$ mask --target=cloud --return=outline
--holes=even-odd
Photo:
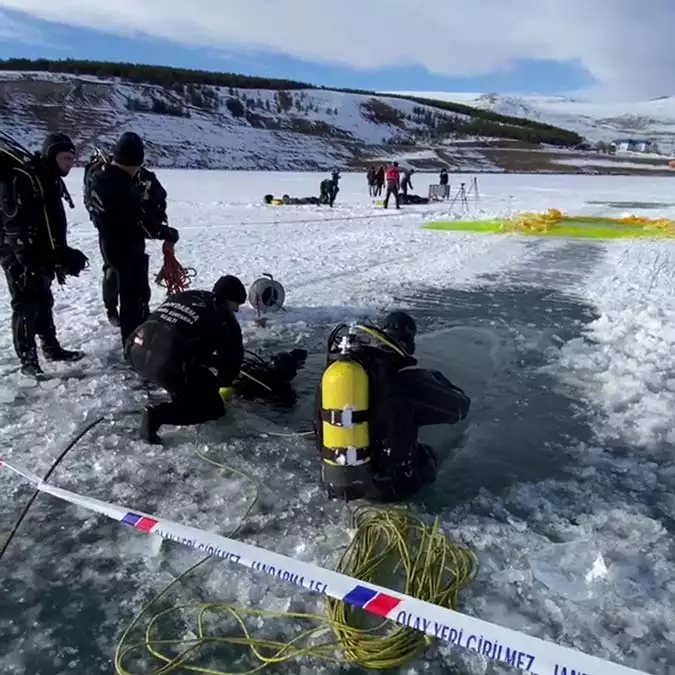
[[[0,40],[9,42],[38,45],[44,45],[49,44],[49,40],[44,33],[27,22],[16,19],[5,12],[0,11]]]
[[[602,91],[640,96],[655,96],[674,92],[675,52],[671,27],[675,26],[675,2],[671,0],[506,0],[445,0],[433,4],[406,0],[343,0],[319,5],[313,0],[117,0],[112,4],[83,0],[0,0],[0,5],[39,18],[126,35],[146,35],[195,46],[253,49],[283,53],[293,57],[365,69],[417,64],[438,75],[467,76],[487,74],[510,67],[516,60],[541,59],[579,63],[597,82]]]

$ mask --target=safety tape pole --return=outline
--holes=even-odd
[[[155,534],[163,538],[269,575],[275,578],[331,597],[448,643],[480,653],[487,658],[535,675],[651,675],[585,653],[506,628],[333,571],[225,537],[173,522],[166,519],[98,500],[50,485],[31,472],[9,464],[0,457],[0,464],[34,484],[41,491],[90,511],[102,514],[147,534]]]

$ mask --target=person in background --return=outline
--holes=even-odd
[[[86,267],[88,258],[80,251],[67,245],[67,221],[62,199],[71,200],[62,178],[68,175],[75,162],[76,150],[72,140],[66,134],[52,133],[45,138],[41,151],[21,166],[13,167],[9,181],[0,183],[0,222],[1,228],[0,259],[6,278],[11,299],[12,315],[11,322],[14,349],[20,361],[22,374],[39,379],[44,376],[36,350],[36,337],[40,339],[43,355],[49,361],[77,361],[83,358],[84,352],[64,349],[58,340],[53,315],[54,300],[51,288],[55,278],[63,284],[67,275],[78,276]]]
[[[411,180],[411,176],[416,170],[412,169],[409,170],[405,169],[401,172],[401,177],[400,186],[403,197],[408,195],[408,190],[414,190]]]
[[[320,186],[320,203],[327,204],[331,207],[333,206],[337,195],[339,191],[339,181],[341,177],[338,170],[332,170],[331,177],[321,181]]]
[[[384,166],[380,165],[376,171],[375,184],[375,191],[374,196],[378,197],[381,196],[385,181],[385,170]]]
[[[374,167],[370,166],[367,171],[367,181],[369,192],[369,196],[375,196],[376,186],[376,171]]]
[[[442,187],[440,192],[441,198],[445,199],[449,199],[449,176],[447,168],[444,167],[440,172],[439,177],[439,183]]]
[[[147,407],[142,418],[140,433],[142,439],[153,444],[162,443],[157,431],[164,425],[188,426],[218,419],[225,415],[226,409],[221,390],[231,388],[240,371],[244,356],[242,333],[235,314],[246,301],[246,289],[237,277],[226,275],[218,280],[211,291],[189,290],[169,297],[132,332],[126,347],[126,355],[130,364],[141,377],[164,388],[170,394],[170,401]]]
[[[395,197],[396,209],[400,208],[399,196],[400,176],[399,165],[397,161],[394,161],[391,166],[388,167],[385,173],[386,187],[386,191],[384,203],[383,207],[388,209],[389,199],[392,194]]]
[[[178,242],[179,234],[176,229],[167,225],[162,218],[148,218],[145,211],[144,188],[139,181],[139,174],[144,161],[144,146],[140,137],[134,132],[124,132],[116,144],[111,161],[92,177],[90,189],[91,216],[98,231],[102,254],[107,265],[114,270],[119,290],[119,325],[123,348],[132,332],[147,318],[150,293],[148,274],[149,257],[145,252],[145,239],[158,239],[174,243]]]

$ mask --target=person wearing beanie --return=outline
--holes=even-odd
[[[119,166],[138,169],[144,164],[144,145],[142,140],[139,135],[134,132],[126,132],[118,139],[113,152],[113,163]]]
[[[142,165],[134,179],[142,194],[143,202],[144,228],[149,232],[156,232],[167,223],[167,193],[155,173]],[[107,258],[105,243],[99,230],[99,248],[102,258],[102,298],[108,320],[113,326],[120,327],[119,304],[119,282],[116,270]],[[97,219],[97,205],[92,197],[91,188],[94,176],[108,164],[112,164],[114,155],[107,156],[99,150],[96,150],[86,165],[84,170],[83,193],[85,206],[95,226]],[[145,305],[142,315],[147,316],[151,294],[149,282],[144,287]],[[130,153],[122,148],[117,154],[118,158]],[[135,138],[141,139],[134,134]]]
[[[235,314],[246,301],[246,290],[241,280],[234,276],[227,275],[219,278],[211,291],[193,290],[182,292],[169,297],[138,327],[131,333],[125,348],[126,357],[134,370],[143,378],[160,386],[169,393],[171,401],[148,407],[144,413],[140,430],[141,438],[150,443],[161,443],[158,431],[162,425],[194,425],[221,418],[226,411],[220,388],[230,388],[239,374],[244,355],[242,333]],[[217,370],[215,375],[210,368]]]
[[[84,201],[91,219],[98,231],[100,249],[105,269],[103,290],[108,320],[119,326],[123,347],[131,334],[148,317],[150,296],[149,271],[145,239],[158,239],[175,244],[179,238],[179,232],[167,224],[166,209],[166,193],[154,173],[143,167],[145,151],[142,139],[135,132],[125,132],[119,138],[110,158],[102,157],[101,161],[91,161],[85,169]]]
[[[51,287],[55,277],[63,284],[67,275],[78,275],[86,266],[87,259],[81,251],[67,247],[67,219],[62,199],[70,199],[63,181],[73,167],[76,156],[76,149],[71,139],[63,133],[50,133],[43,142],[41,151],[13,169],[10,180],[0,184],[1,262],[5,274],[11,299],[13,344],[23,374],[38,379],[45,377],[38,357],[36,342],[39,337],[44,357],[49,361],[77,361],[84,356],[83,352],[64,349],[58,340],[53,314],[54,301]]]

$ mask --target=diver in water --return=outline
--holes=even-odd
[[[397,311],[386,316],[382,329],[357,324],[347,332],[345,323],[335,327],[329,339],[326,368],[317,392],[314,426],[317,447],[322,457],[322,480],[330,497],[348,500],[365,498],[380,502],[392,502],[409,498],[436,479],[437,463],[432,447],[417,442],[419,428],[427,425],[454,424],[466,418],[470,405],[470,398],[438,371],[419,368],[414,357],[416,328],[414,320],[406,312]],[[373,337],[377,344],[369,344],[361,335]]]
[[[239,374],[232,386],[233,392],[237,397],[246,400],[258,399],[284,407],[290,407],[296,402],[297,396],[291,383],[295,378],[299,370],[303,368],[307,357],[307,351],[303,349],[294,349],[288,352],[282,352],[270,358],[266,358],[246,349]]]

